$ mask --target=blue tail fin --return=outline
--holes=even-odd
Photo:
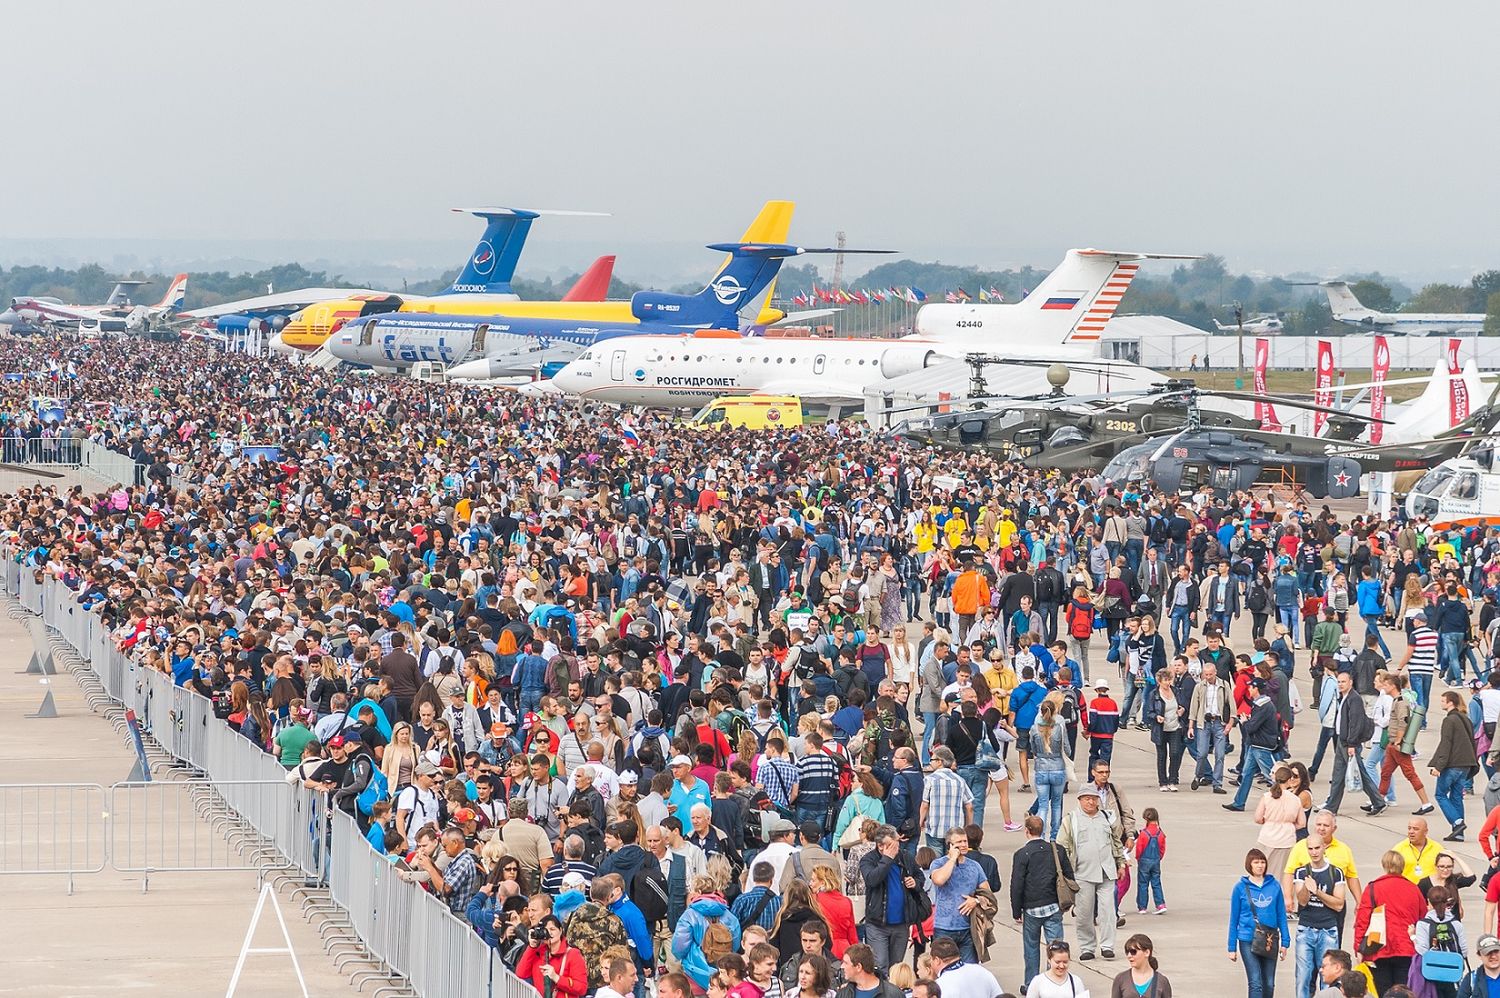
[[[481,239],[467,260],[459,276],[443,294],[470,293],[506,294],[512,292],[511,281],[533,221],[541,213],[522,209],[495,208],[491,209],[472,209],[470,213],[486,220],[487,224]]]
[[[692,295],[683,295],[654,291],[639,292],[632,297],[632,313],[638,320],[663,322],[679,325],[734,329],[740,328],[740,317],[749,309],[752,318],[758,314],[786,258],[813,253],[889,253],[889,250],[810,249],[794,245],[763,243],[710,244],[709,249],[730,254],[728,261],[702,291]]]

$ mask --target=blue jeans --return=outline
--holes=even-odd
[[[1256,775],[1263,772],[1267,779],[1271,779],[1273,763],[1272,750],[1248,745],[1245,764],[1241,767],[1240,784],[1233,803],[1236,808],[1244,808]]]
[[[1244,966],[1247,979],[1247,998],[1273,998],[1277,958],[1257,956],[1251,952],[1252,943],[1248,940],[1241,940],[1238,944],[1240,961]]]
[[[1142,862],[1138,867],[1136,873],[1136,907],[1143,911],[1147,909],[1149,900],[1148,891],[1154,896],[1156,906],[1161,907],[1165,905],[1160,864],[1148,865]]]
[[[1060,911],[1048,916],[1040,917],[1023,912],[1022,922],[1024,965],[1024,980],[1029,983],[1040,971],[1040,950],[1043,939],[1049,943],[1063,939],[1064,932],[1062,915]]]
[[[1371,746],[1368,753],[1363,762],[1367,781],[1377,788],[1378,793],[1380,769],[1385,757],[1385,749],[1377,743]],[[1395,784],[1393,779],[1385,799],[1388,804],[1395,804]]]
[[[545,689],[528,690],[523,688],[520,695],[520,709],[521,719],[524,723],[525,716],[529,713],[539,709],[541,699],[545,694]]]
[[[1145,715],[1145,706],[1146,702],[1145,687],[1136,683],[1134,678],[1127,674],[1124,681],[1126,688],[1125,699],[1120,709],[1119,724],[1122,730],[1129,726],[1132,714],[1138,705],[1143,719]]]
[[[1198,763],[1194,774],[1199,780],[1210,779],[1214,787],[1221,787],[1223,782],[1224,759],[1228,749],[1228,736],[1222,721],[1212,721],[1198,726],[1195,733]],[[1209,755],[1212,751],[1213,764],[1209,766]]]
[[[1289,606],[1276,605],[1276,618],[1278,623],[1286,627],[1288,631],[1288,635],[1295,645],[1298,633],[1299,608],[1295,605]]]
[[[1036,771],[1033,775],[1036,792],[1037,814],[1043,818],[1045,824],[1044,837],[1048,840],[1055,840],[1062,820],[1062,808],[1063,796],[1066,783],[1066,773],[1060,769],[1055,771]]]
[[[1426,713],[1429,709],[1429,704],[1432,679],[1432,674],[1426,673],[1409,672],[1409,683],[1418,704],[1424,712],[1421,728],[1426,729]]]
[[[1440,632],[1439,637],[1439,669],[1451,685],[1455,685],[1462,681],[1463,668],[1462,657],[1465,635],[1461,632]]]
[[[1296,998],[1308,998],[1313,992],[1313,986],[1320,970],[1324,954],[1330,950],[1337,948],[1338,936],[1337,927],[1311,928],[1299,925],[1294,939],[1296,963]]]
[[[1227,613],[1213,613],[1209,614],[1209,619],[1212,624],[1216,625],[1226,639],[1229,635],[1233,614]]]
[[[935,726],[938,715],[937,711],[922,711],[923,723],[923,733],[921,751],[922,761],[924,766],[931,763],[931,750],[935,732]]]
[[[1142,560],[1144,551],[1144,542],[1137,538],[1127,539],[1124,548],[1127,571],[1132,575],[1136,574]]]
[[[1379,627],[1379,616],[1371,616],[1361,615],[1365,625],[1367,636],[1372,634],[1376,637],[1382,655],[1388,659],[1391,657],[1391,653],[1382,636]]]
[[[1333,743],[1333,729],[1329,727],[1320,727],[1319,737],[1312,760],[1309,766],[1310,774],[1315,776],[1322,763],[1325,752]]]
[[[1451,825],[1456,826],[1464,821],[1464,810],[1463,793],[1467,778],[1465,771],[1458,768],[1450,767],[1441,771],[1438,777],[1434,794],[1436,803]]]
[[[985,803],[988,785],[988,773],[974,765],[958,767],[957,773],[966,782],[974,797],[973,806],[973,823],[983,827]]]
[[[1173,655],[1181,654],[1191,634],[1191,613],[1186,606],[1172,608],[1169,615],[1169,630],[1174,648]]]
[[[974,962],[976,958],[970,929],[966,927],[959,929],[948,929],[935,927],[933,934],[934,938],[948,937],[954,940],[958,945],[960,959],[966,962]]]

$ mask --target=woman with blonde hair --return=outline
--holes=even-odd
[[[859,941],[851,900],[842,892],[839,874],[826,865],[813,866],[811,873],[811,887],[815,907],[821,914],[830,931],[830,942],[835,958],[841,959],[845,950]]]
[[[381,771],[385,775],[392,794],[412,783],[419,753],[413,739],[411,723],[402,721],[393,726],[390,742],[386,747],[380,765]]]

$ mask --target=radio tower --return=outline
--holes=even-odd
[[[843,230],[836,232],[836,246],[839,251],[836,255],[832,282],[834,289],[842,289],[843,285],[844,255],[843,251],[846,245],[846,234]]]

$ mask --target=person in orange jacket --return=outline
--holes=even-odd
[[[975,564],[971,560],[953,583],[951,594],[953,612],[958,615],[958,625],[955,633],[960,636],[968,634],[980,609],[989,605],[991,596],[990,589],[984,576]]]

